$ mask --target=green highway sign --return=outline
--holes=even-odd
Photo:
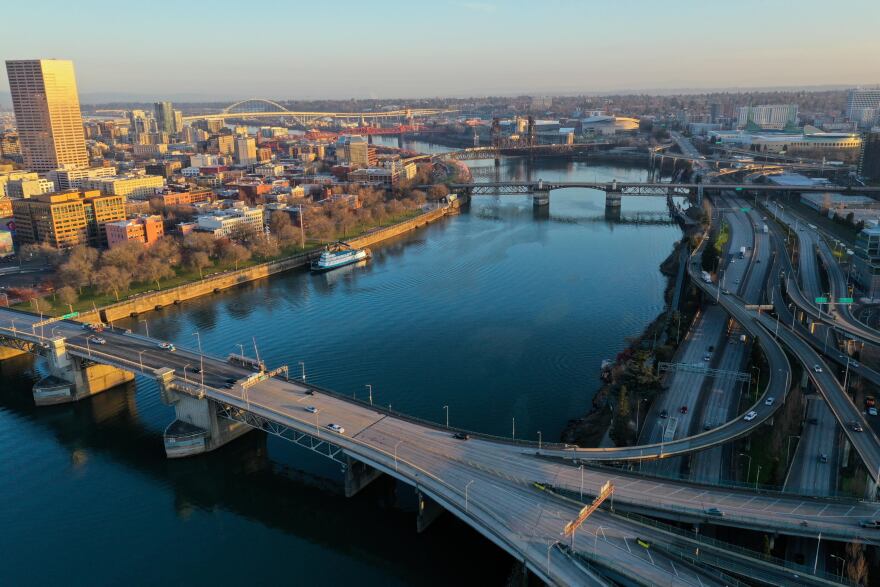
[[[818,304],[825,304],[829,302],[829,299],[826,297],[816,297],[815,299],[815,303]]]
[[[852,297],[842,297],[838,299],[838,303],[847,304],[852,304],[854,301]]]
[[[60,319],[69,319],[77,317],[80,314],[77,312],[72,312],[61,316]]]
[[[742,207],[740,210],[745,213],[749,212],[752,209],[749,207]]]
[[[736,190],[734,191],[741,191],[744,189],[740,187],[738,187],[734,189]]]

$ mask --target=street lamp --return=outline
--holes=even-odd
[[[138,320],[138,323],[144,323],[145,325],[146,335],[149,339],[150,335],[149,334],[148,322],[145,318],[144,320]]]
[[[449,406],[444,404],[443,408],[445,412],[446,426],[446,428],[449,428]]]
[[[144,371],[144,367],[142,359],[143,354],[148,349],[144,349],[139,351],[138,352],[140,367],[143,374]]]
[[[539,450],[540,452],[542,445],[542,435],[541,431],[537,431],[538,438]]]
[[[200,338],[200,333],[197,331],[191,334],[197,338],[198,349],[200,354],[202,353],[201,343]]]
[[[761,468],[761,465],[758,465],[757,470],[755,484],[755,489],[757,492],[759,480]]]
[[[745,453],[739,453],[739,456],[743,456],[747,458],[748,458],[748,464],[746,481],[747,483],[750,477],[750,469],[752,460],[751,456]]]
[[[845,564],[845,559],[839,556],[832,554],[829,553],[829,556],[840,561],[839,568],[839,572],[838,574],[839,578],[842,578],[842,574],[843,568]]]
[[[186,374],[186,369],[191,366],[190,364],[186,364],[183,368],[183,373],[185,382],[188,383],[187,377]]]
[[[472,478],[465,486],[465,509],[466,513],[468,512],[469,508],[469,502],[468,491],[469,487],[473,482],[474,484],[474,480]]]
[[[306,381],[306,377],[305,368],[304,362],[300,361],[298,363],[301,367],[301,378],[304,383]]]
[[[512,440],[515,440],[515,417],[512,417]]]
[[[372,391],[372,387],[371,384],[367,384],[364,386],[368,389],[368,393],[369,401],[370,405],[373,405]]]

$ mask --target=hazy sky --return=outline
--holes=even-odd
[[[225,98],[256,96],[282,98],[407,97],[486,94],[594,92],[614,90],[880,83],[880,0],[772,0],[698,1],[600,0],[462,1],[348,0],[298,1],[153,0],[147,1],[39,0],[4,3],[0,58],[66,58],[74,60],[81,94],[117,92],[152,98],[190,96]],[[5,75],[1,76],[0,92],[9,91]]]

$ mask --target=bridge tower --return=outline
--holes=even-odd
[[[622,195],[621,189],[617,184],[616,180],[613,180],[612,183],[605,185],[606,200],[605,204],[606,212],[606,217],[610,216],[619,218],[620,214]]]
[[[533,206],[536,208],[549,206],[550,202],[550,188],[544,185],[543,180],[539,180],[536,186],[533,190]]]

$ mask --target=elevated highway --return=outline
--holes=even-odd
[[[327,454],[337,459],[348,456],[413,485],[517,558],[528,560],[530,568],[548,581],[572,584],[575,575],[544,574],[549,538],[557,536],[563,524],[577,514],[577,507],[563,508],[553,497],[532,487],[534,480],[553,485],[589,499],[610,478],[615,485],[614,506],[677,520],[712,523],[811,536],[820,531],[829,539],[850,540],[856,538],[880,545],[880,531],[860,528],[858,521],[880,516],[880,504],[870,502],[821,500],[641,477],[632,473],[588,467],[579,470],[574,461],[591,460],[589,454],[575,448],[512,442],[479,436],[459,441],[444,427],[419,421],[298,382],[270,378],[245,388],[239,383],[254,373],[216,358],[183,348],[171,353],[157,347],[158,340],[105,330],[106,345],[89,344],[79,324],[63,322],[54,326],[51,341],[64,340],[70,354],[83,360],[107,363],[159,379],[162,385],[193,400],[210,401],[222,416],[291,440],[302,434],[339,450]],[[29,333],[27,316],[4,309],[0,313],[3,333],[10,334],[9,319],[16,319],[15,337],[43,343],[38,327]],[[608,552],[615,565],[634,565],[634,572],[643,565],[618,552]],[[185,366],[205,365],[197,379],[183,374]],[[594,544],[579,534],[574,546],[587,552]],[[342,434],[326,427],[331,421],[346,428]],[[228,377],[240,382],[230,390],[222,387]],[[562,562],[563,554],[554,552],[551,544],[551,559]],[[714,507],[725,513],[722,517],[706,513]],[[304,409],[311,404],[319,409],[316,415]]]

